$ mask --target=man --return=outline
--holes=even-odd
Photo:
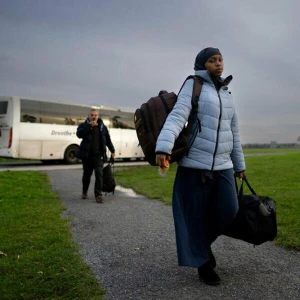
[[[88,195],[87,194],[91,178],[93,171],[95,172],[95,180],[94,193],[97,203],[103,203],[102,189],[103,185],[103,163],[107,160],[106,151],[106,146],[110,150],[112,159],[115,157],[115,150],[113,145],[107,128],[99,117],[98,109],[91,109],[89,113],[88,117],[84,123],[79,124],[78,128],[76,133],[77,137],[82,139],[80,146],[78,158],[82,159],[83,167],[83,173],[82,182],[83,186],[82,193],[82,199],[87,199]]]

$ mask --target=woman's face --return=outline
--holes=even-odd
[[[212,56],[206,61],[205,65],[206,69],[210,72],[210,74],[216,77],[220,77],[222,75],[224,66],[223,59],[221,55],[217,54]]]

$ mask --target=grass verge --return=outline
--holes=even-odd
[[[64,209],[60,200],[51,189],[47,175],[39,172],[11,172],[0,172],[0,254],[0,281],[1,299],[102,299],[103,292],[88,266],[84,263],[72,238],[70,231],[70,220],[60,217]]]
[[[289,249],[300,250],[300,166],[300,151],[296,153],[286,154],[282,155],[260,156],[246,157],[247,173],[247,178],[258,195],[266,195],[276,200],[277,206],[278,234],[275,243]],[[173,163],[166,177],[160,177],[157,172],[157,167],[146,166],[124,169],[119,171],[115,171],[115,178],[123,187],[131,188],[137,192],[153,199],[158,199],[167,204],[171,204],[173,183],[177,167]],[[246,188],[245,193],[248,192]]]

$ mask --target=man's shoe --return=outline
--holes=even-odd
[[[214,285],[212,286],[219,285],[221,281],[221,279],[220,278],[215,271],[214,271],[209,262],[207,262],[202,266],[198,268],[198,271],[199,279],[208,285]]]
[[[100,203],[104,203],[103,197],[101,195],[97,195],[99,196],[96,196],[96,202]]]
[[[210,247],[209,249],[209,260],[210,266],[214,269],[216,266],[216,260]]]
[[[87,193],[88,192],[84,191],[82,193],[82,199],[87,199],[88,197]]]

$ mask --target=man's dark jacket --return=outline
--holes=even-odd
[[[79,124],[76,134],[78,138],[82,139],[80,146],[79,152],[76,156],[81,159],[85,159],[89,157],[90,152],[92,145],[92,128],[89,124],[89,119],[85,119],[87,120],[83,123]],[[99,136],[100,140],[100,144],[102,147],[100,154],[104,161],[107,161],[106,149],[106,145],[107,146],[111,153],[115,153],[115,150],[113,145],[107,128],[104,124],[102,120],[99,118],[97,122],[98,122]]]

